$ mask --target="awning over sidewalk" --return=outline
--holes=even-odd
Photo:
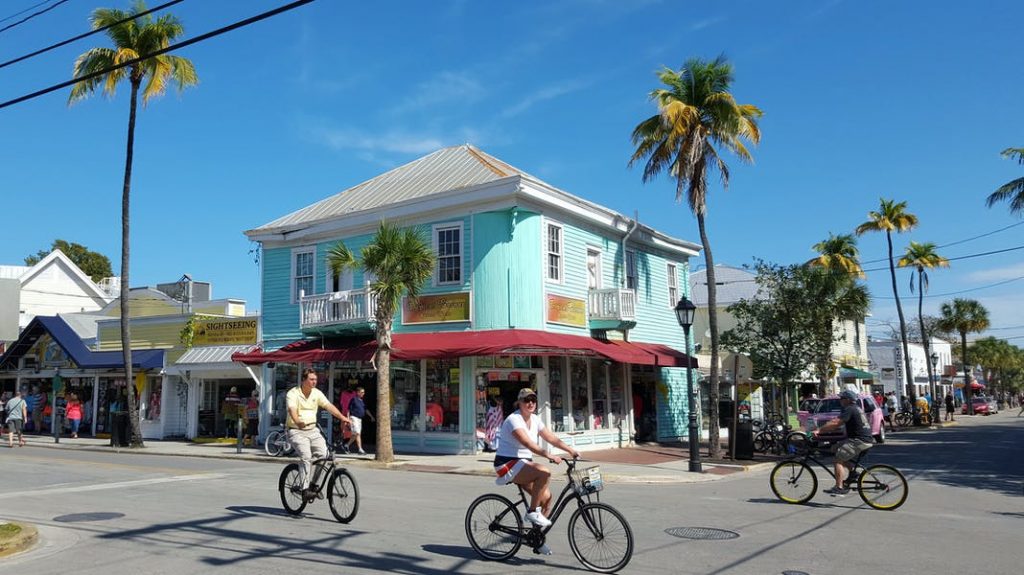
[[[433,359],[469,356],[504,355],[520,355],[601,357],[621,363],[675,367],[696,366],[696,361],[683,353],[661,344],[637,343],[533,330],[500,330],[393,334],[392,358],[402,360]],[[258,351],[232,354],[232,360],[244,363],[341,361],[370,360],[377,349],[374,338],[330,338],[332,339],[296,341],[270,353]]]
[[[64,320],[56,316],[36,316],[22,332],[19,337],[0,358],[0,367],[9,368],[16,368],[20,358],[31,350],[42,335],[49,334],[78,369],[116,369],[124,367],[122,351],[93,351],[86,346],[78,335]],[[156,369],[164,366],[164,349],[155,350],[132,350],[132,367],[143,369]]]
[[[840,377],[848,379],[852,378],[864,380],[874,380],[874,374],[856,368],[846,367],[842,367],[840,370]]]

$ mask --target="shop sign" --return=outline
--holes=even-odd
[[[408,296],[403,298],[402,313],[402,323],[406,325],[415,324],[462,322],[470,321],[470,294],[466,292],[434,295],[422,295],[412,301]]]
[[[551,294],[547,294],[547,322],[580,327],[586,327],[587,323],[586,312],[586,301],[582,299],[573,298]]]
[[[192,342],[193,346],[232,345],[254,344],[257,340],[257,328],[258,320],[254,318],[218,318],[214,319],[196,319],[195,324],[195,330]]]

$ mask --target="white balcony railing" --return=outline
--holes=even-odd
[[[589,318],[593,320],[607,320],[630,321],[635,320],[635,290],[612,288],[610,289],[589,290]]]
[[[311,295],[307,296],[300,294],[300,329],[348,324],[370,323],[376,306],[375,296],[363,289],[345,291]]]

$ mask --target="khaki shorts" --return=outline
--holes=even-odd
[[[835,455],[837,461],[842,462],[846,462],[850,461],[863,452],[871,448],[874,444],[857,439],[845,439],[838,443]]]
[[[350,429],[352,433],[356,435],[360,435],[362,431],[362,418],[354,417],[350,417]]]

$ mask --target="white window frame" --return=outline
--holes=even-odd
[[[625,252],[624,261],[625,285],[627,289],[638,290],[639,285],[638,281],[637,264],[637,251],[628,249]]]
[[[668,261],[667,266],[667,283],[670,308],[674,308],[677,303],[679,298],[677,264]]]
[[[544,244],[542,249],[544,256],[543,260],[545,281],[549,283],[560,284],[564,284],[565,237],[564,226],[554,221],[546,220],[544,230]],[[552,228],[557,229],[559,234],[558,245],[559,251],[556,252],[550,251],[551,233]],[[552,256],[557,256],[557,278],[551,278],[551,272],[552,267],[550,261]]]
[[[433,286],[454,285],[462,285],[464,269],[463,261],[465,235],[463,221],[438,224],[432,225],[432,243],[436,261],[435,261]],[[440,281],[441,270],[440,266],[441,262],[441,256],[439,252],[439,246],[438,235],[441,231],[458,230],[459,234],[458,247],[458,254],[445,256],[447,258],[457,258],[458,262],[458,279],[454,281]]]
[[[299,303],[299,289],[297,289],[297,282],[300,278],[297,274],[297,259],[299,255],[306,254],[310,254],[312,263],[311,276],[300,276],[304,278],[310,277],[310,282],[311,292],[304,295],[311,295],[315,288],[316,266],[316,246],[305,246],[292,249],[290,259],[290,281],[291,303]]]
[[[587,246],[587,260],[586,264],[587,268],[587,275],[588,289],[592,289],[597,290],[602,289],[603,283],[603,253],[601,249],[593,246]],[[596,255],[596,284],[592,288],[590,285],[590,267],[591,255]]]

